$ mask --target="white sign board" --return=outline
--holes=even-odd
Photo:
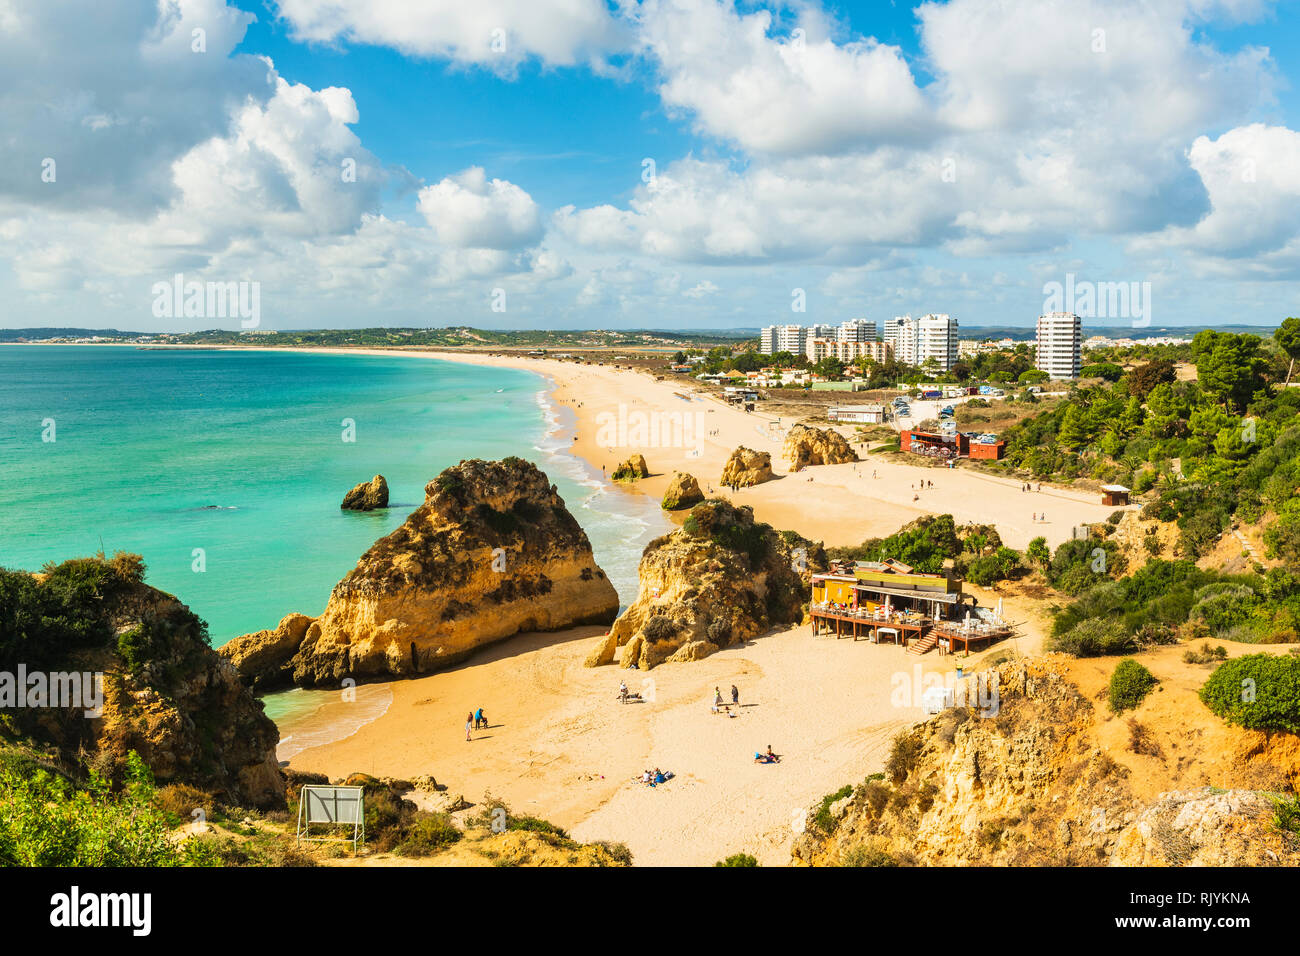
[[[354,824],[362,820],[362,801],[363,789],[359,787],[325,786],[309,786],[304,787],[302,795],[307,807],[307,823],[318,823]]]

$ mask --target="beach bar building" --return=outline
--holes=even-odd
[[[960,646],[966,652],[1011,635],[1012,629],[996,618],[992,621],[974,613],[974,598],[963,593],[961,581],[948,574],[922,574],[899,562],[890,560],[883,562],[855,562],[852,566],[812,575],[810,610],[813,635],[829,632],[839,637],[865,638],[872,643],[897,643],[919,654],[938,646],[941,653],[954,651]]]
[[[1118,506],[1124,506],[1130,504],[1130,489],[1124,486],[1115,484],[1101,485],[1102,497],[1102,502],[1105,505]]]

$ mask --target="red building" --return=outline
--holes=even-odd
[[[971,459],[1000,460],[1005,456],[1006,442],[1002,440],[992,442],[971,442],[969,446],[969,455]]]
[[[900,433],[900,449],[905,452],[947,458],[969,457],[973,459],[990,460],[1000,460],[1005,456],[1006,443],[1002,440],[987,442],[972,441],[968,435],[961,433],[945,434],[908,430]]]

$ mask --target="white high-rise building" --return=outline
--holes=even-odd
[[[799,325],[780,325],[766,327],[762,329],[760,336],[760,353],[765,354],[774,354],[778,352],[787,351],[797,355],[805,350],[805,329]]]
[[[903,363],[911,364],[911,349],[915,341],[912,316],[896,316],[884,322],[883,341],[891,346],[893,355],[896,360]]]
[[[935,359],[940,371],[948,371],[957,362],[959,345],[958,322],[947,314],[927,314],[916,321],[915,366],[922,366],[930,359]]]
[[[859,318],[847,320],[840,325],[836,336],[839,341],[846,342],[875,342],[877,336],[876,323],[871,320]]]
[[[1037,319],[1036,334],[1036,367],[1048,374],[1051,379],[1073,379],[1078,377],[1081,365],[1081,319],[1077,314],[1062,312],[1043,314]]]

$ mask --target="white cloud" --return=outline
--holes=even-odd
[[[498,179],[488,180],[482,167],[471,167],[461,173],[419,191],[418,209],[438,235],[439,240],[451,246],[499,249],[512,249],[535,244],[541,238],[543,229],[539,208],[528,193],[513,183]]]
[[[667,106],[694,114],[698,129],[753,151],[806,154],[930,135],[934,124],[900,49],[866,40],[837,45],[826,35],[826,27],[812,9],[805,9],[799,36],[769,37],[773,17],[765,9],[744,15],[715,0],[647,0],[638,13],[641,46],[656,62],[663,78],[658,91]]]
[[[276,0],[277,15],[289,23],[295,39],[313,42],[350,42],[391,47],[409,55],[440,58],[510,73],[524,60],[533,56],[549,66],[569,66],[585,62],[599,63],[601,56],[623,44],[620,26],[600,0],[476,0],[472,3],[456,0]]]
[[[1188,161],[1201,178],[1210,196],[1211,212],[1190,228],[1174,228],[1133,242],[1134,250],[1151,253],[1169,244],[1190,251],[1203,271],[1216,275],[1237,275],[1261,278],[1300,278],[1300,133],[1284,127],[1253,124],[1228,131],[1216,139],[1199,136],[1188,151]]]
[[[1197,37],[1201,17],[1259,15],[1263,2],[1215,4],[1204,0],[1159,0],[1139,5],[1117,0],[960,0],[922,5],[918,11],[925,64],[936,80],[922,92],[896,50],[867,43],[833,43],[817,14],[802,9],[807,36],[801,50],[789,38],[770,35],[771,17],[764,11],[743,15],[717,0],[652,0],[640,10],[642,38],[664,75],[660,90],[666,104],[690,112],[698,129],[750,151],[745,163],[686,159],[662,165],[655,182],[638,190],[623,208],[560,209],[556,225],[572,242],[688,262],[745,263],[820,258],[832,264],[879,255],[879,246],[943,247],[952,254],[969,257],[1058,249],[1087,236],[1129,236],[1191,225],[1210,211],[1209,192],[1185,152],[1196,136],[1270,103],[1275,79],[1267,51],[1251,48],[1224,54]]]

